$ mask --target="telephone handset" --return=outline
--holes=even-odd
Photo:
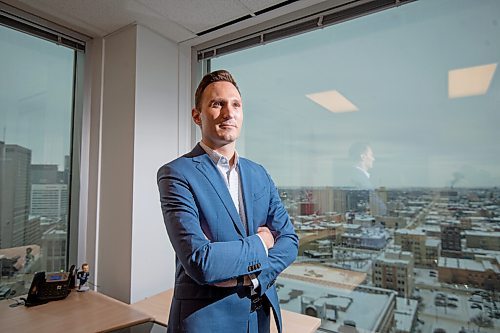
[[[34,275],[25,304],[28,307],[44,304],[50,301],[63,299],[67,297],[71,290],[70,289],[74,287],[75,275],[74,265],[70,268],[70,272],[60,272],[52,273],[38,272]]]

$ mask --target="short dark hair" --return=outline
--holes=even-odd
[[[236,82],[233,77],[228,71],[224,70],[219,70],[212,72],[205,75],[200,82],[195,93],[195,107],[197,111],[201,111],[201,103],[202,95],[207,86],[215,82],[224,81],[232,83],[241,95],[241,94]]]

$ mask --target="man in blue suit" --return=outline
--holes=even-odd
[[[296,259],[298,244],[298,239],[288,215],[280,200],[276,187],[263,167],[238,155],[234,147],[243,123],[243,110],[239,88],[229,72],[221,70],[206,75],[199,84],[195,96],[195,106],[192,111],[192,118],[201,129],[202,139],[191,152],[161,167],[158,173],[158,183],[164,220],[170,240],[176,253],[175,284],[167,332],[237,332],[270,332],[270,314],[272,309],[280,333],[282,328],[278,297],[274,283],[278,275]]]

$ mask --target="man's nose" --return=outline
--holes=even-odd
[[[226,119],[230,119],[234,118],[236,110],[234,107],[229,104],[225,104],[222,109],[222,114],[225,120]]]

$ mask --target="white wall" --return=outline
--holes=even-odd
[[[168,239],[162,217],[156,178],[156,173],[160,166],[177,157],[179,132],[178,123],[178,97],[179,93],[178,80],[178,45],[139,25],[137,29],[135,112],[134,144],[133,209],[132,242],[132,288],[131,299],[132,303],[172,287],[174,278],[175,262],[171,245]]]
[[[190,50],[179,46],[145,27],[133,25],[124,28],[102,39],[93,41],[87,55],[88,61],[84,114],[82,157],[85,171],[82,175],[82,192],[81,209],[86,210],[79,215],[83,218],[79,240],[83,247],[79,251],[79,262],[87,261],[91,263],[91,274],[98,291],[130,304],[174,286],[175,256],[167,236],[162,217],[156,180],[156,172],[160,166],[187,151],[190,145],[190,122],[191,60]]]
[[[97,250],[97,282],[100,291],[127,303],[130,299],[131,270],[132,214],[133,209],[134,145],[134,134],[136,71],[136,26],[131,26],[104,39],[104,56],[101,122],[101,129],[99,193],[99,200]]]

